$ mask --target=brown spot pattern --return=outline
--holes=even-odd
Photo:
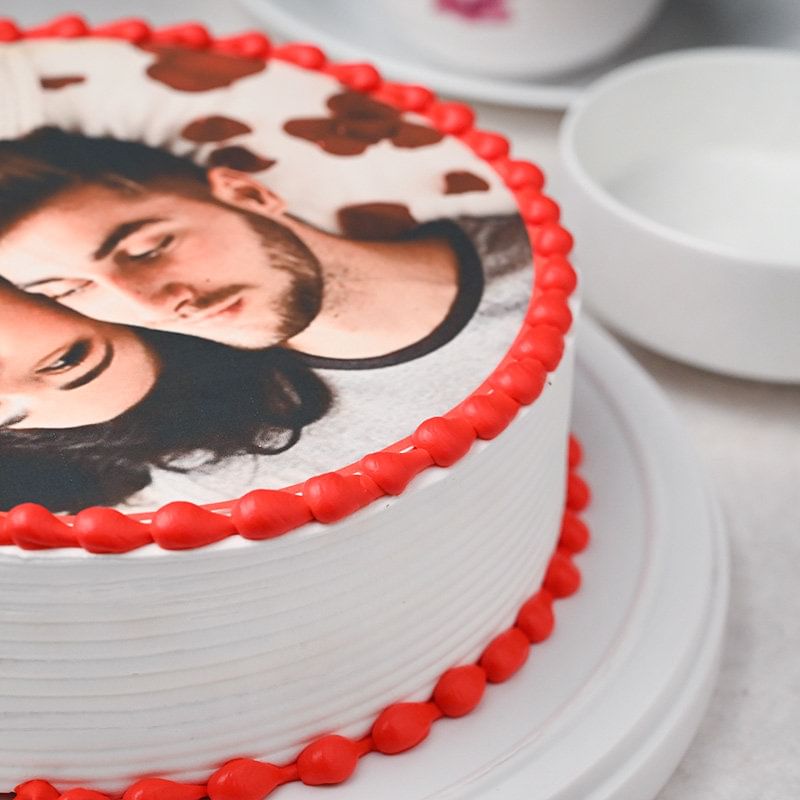
[[[405,121],[400,111],[357,92],[343,92],[328,99],[327,105],[330,110],[330,117],[303,118],[290,120],[284,124],[284,129],[288,134],[314,143],[332,155],[345,156],[361,155],[368,147],[389,139],[396,147],[413,148],[435,144],[443,138],[439,132],[426,126]]]
[[[233,56],[217,52],[142,45],[142,49],[155,53],[157,58],[146,70],[148,76],[178,91],[191,92],[203,92],[229,86],[241,79],[260,72],[266,68],[266,63],[262,60]]]
[[[488,182],[473,173],[466,171],[452,171],[445,174],[445,194],[459,194],[471,192],[479,192],[488,191],[490,187]]]
[[[221,142],[236,136],[253,132],[247,124],[225,116],[214,115],[197,119],[185,126],[181,133],[182,138],[198,143]]]
[[[407,206],[402,204],[382,202],[374,202],[347,206],[340,208],[337,213],[337,218],[343,234],[349,238],[363,240],[378,240],[395,239],[415,228],[418,224]]]
[[[209,167],[223,166],[245,172],[261,172],[276,164],[275,160],[265,158],[242,146],[229,146],[215,150],[209,155],[207,163]]]
[[[80,84],[86,82],[86,77],[81,75],[70,75],[66,76],[50,76],[40,78],[40,85],[45,90],[56,90],[64,88],[71,85]]]
[[[392,142],[395,146],[403,148],[414,148],[431,145],[439,142],[443,137],[438,131],[423,125],[405,122],[400,127],[396,135],[392,137]]]

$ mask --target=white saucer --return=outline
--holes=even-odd
[[[578,557],[585,583],[576,597],[557,603],[557,629],[551,640],[533,649],[529,662],[508,684],[490,687],[480,709],[462,720],[441,720],[423,746],[395,758],[369,754],[348,783],[325,791],[326,800],[612,800],[645,800],[654,796],[672,773],[700,723],[716,677],[728,597],[728,554],[719,516],[682,430],[658,388],[608,336],[591,323],[583,321],[579,340],[574,429],[584,444],[586,458],[582,471],[593,487],[594,500],[587,517],[594,535],[590,549]],[[280,800],[308,800],[308,789],[295,783],[281,789]]]
[[[755,45],[800,49],[800,4],[790,0],[702,0],[669,0],[661,15],[638,41],[601,65],[545,80],[492,79],[456,73],[445,68],[409,60],[409,54],[368,4],[359,4],[359,16],[348,12],[348,0],[240,0],[277,37],[299,41],[312,41],[325,49],[331,57],[342,60],[368,61],[375,64],[390,78],[427,85],[443,94],[468,100],[535,108],[564,109],[591,82],[617,66],[652,54],[691,47],[725,45]]]

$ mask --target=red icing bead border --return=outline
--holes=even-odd
[[[573,323],[568,301],[578,281],[568,258],[573,238],[558,222],[559,206],[542,192],[545,177],[535,164],[509,158],[509,142],[498,134],[474,128],[475,113],[464,103],[440,101],[425,87],[386,82],[372,65],[331,63],[319,48],[305,44],[290,44],[274,47],[263,33],[251,32],[215,39],[202,25],[191,23],[154,29],[140,19],[121,20],[91,28],[80,16],[68,15],[34,28],[22,29],[11,19],[0,19],[0,43],[30,38],[116,38],[140,44],[150,42],[263,59],[275,58],[330,75],[348,87],[402,110],[420,114],[442,133],[457,137],[495,170],[515,196],[534,250],[535,282],[526,317],[509,352],[483,384],[453,410],[423,422],[412,435],[335,472],[309,478],[305,483],[281,489],[257,489],[234,501],[200,506],[186,502],[171,502],[153,513],[129,515],[107,508],[91,507],[74,516],[55,515],[38,504],[26,503],[0,514],[0,544],[26,549],[81,548],[96,554],[121,554],[153,543],[169,551],[202,547],[233,535],[256,540],[276,537],[314,520],[324,523],[339,521],[382,496],[400,494],[415,475],[432,466],[449,467],[466,454],[476,439],[493,439],[512,421],[522,405],[533,403],[542,391],[548,374],[558,368],[564,349],[564,337]]]
[[[505,682],[518,672],[528,659],[531,646],[545,642],[555,627],[554,601],[569,597],[580,588],[581,574],[572,557],[587,548],[590,537],[588,528],[579,515],[591,500],[587,483],[576,473],[582,459],[580,444],[570,436],[567,483],[581,482],[582,492],[567,492],[559,540],[549,563],[540,589],[522,604],[513,626],[497,635],[486,647],[476,664],[452,667],[441,676],[427,702],[400,702],[389,706],[378,715],[367,736],[355,741],[336,734],[326,735],[308,744],[291,764],[280,766],[247,758],[233,758],[215,771],[203,786],[150,777],[134,782],[122,795],[122,800],[254,800],[261,800],[283,784],[298,781],[310,786],[338,784],[350,777],[356,769],[360,758],[371,752],[393,755],[412,749],[426,739],[434,722],[444,717],[458,718],[472,712],[482,700],[487,684]],[[44,779],[25,781],[15,788],[16,800],[110,800],[111,795],[84,788],[75,788],[62,793]]]

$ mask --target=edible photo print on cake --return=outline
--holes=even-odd
[[[331,77],[282,63],[101,41],[41,41],[0,47],[0,83],[15,81],[0,128],[0,511],[31,501],[68,514],[98,504],[143,513],[175,500],[221,504],[256,488],[280,488],[344,466],[409,435],[422,420],[448,411],[481,383],[508,350],[524,317],[532,282],[532,254],[513,199],[487,164],[419,117],[344,87]]]

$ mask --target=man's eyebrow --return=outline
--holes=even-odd
[[[113,345],[109,342],[106,346],[104,355],[100,362],[93,368],[81,376],[59,387],[63,391],[69,391],[89,384],[108,369],[112,362],[114,357],[114,350]]]
[[[109,255],[117,246],[122,241],[145,226],[158,223],[165,221],[164,218],[145,218],[120,224],[110,231],[96,251],[92,255],[93,261],[101,260]]]

